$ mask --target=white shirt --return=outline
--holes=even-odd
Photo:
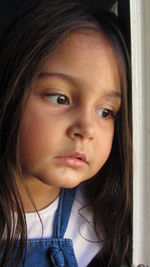
[[[68,238],[72,239],[74,247],[75,254],[77,261],[79,267],[86,267],[93,257],[98,253],[102,246],[102,245],[98,240],[94,231],[92,221],[92,217],[87,208],[81,208],[84,207],[84,200],[80,190],[78,190],[73,204],[68,224],[66,232],[63,238]],[[43,237],[44,238],[48,238],[52,237],[53,233],[54,220],[55,216],[58,206],[59,198],[58,198],[47,207],[39,211],[39,217],[36,212],[32,213],[26,213],[27,231],[28,239],[39,238]],[[41,228],[43,224],[43,229]],[[40,220],[41,217],[41,222]],[[41,223],[42,220],[42,225]]]

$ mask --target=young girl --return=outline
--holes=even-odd
[[[93,266],[110,266],[119,267],[127,263],[127,253],[130,249],[131,235],[131,194],[132,190],[131,141],[131,99],[129,58],[125,42],[118,25],[117,18],[113,15],[89,8],[77,1],[67,0],[54,0],[30,1],[13,1],[12,14],[7,20],[2,13],[3,25],[0,43],[0,171],[0,266],[63,266],[78,267]],[[2,1],[6,9],[10,8],[11,1]]]

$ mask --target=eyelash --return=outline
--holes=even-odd
[[[100,110],[101,116],[102,117],[107,120],[108,119],[112,118],[115,119],[116,119],[117,115],[116,113],[109,109],[105,108],[103,108],[99,109],[99,111],[97,112],[98,114]]]
[[[48,93],[44,95],[54,104],[57,105],[68,105],[70,104],[70,100],[69,99],[66,95],[57,93],[48,94]],[[117,115],[116,113],[109,109],[105,108],[101,108],[96,112],[98,115],[98,117],[100,112],[100,117],[101,117],[106,120],[107,120],[111,118],[116,119]],[[56,102],[59,100],[61,102]]]
[[[58,94],[54,93],[52,94],[47,94],[45,95],[52,103],[58,105],[56,104],[61,105],[69,105],[70,103],[69,98],[66,96],[62,94],[60,94],[56,93]],[[60,102],[57,102],[58,99]],[[64,102],[65,101],[67,102]]]

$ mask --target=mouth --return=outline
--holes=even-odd
[[[58,156],[55,158],[58,162],[63,164],[68,165],[75,168],[82,168],[88,165],[88,162],[85,154],[84,153],[76,152],[71,152],[73,153],[69,153],[62,155]]]

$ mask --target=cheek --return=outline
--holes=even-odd
[[[48,133],[50,132],[48,123],[43,123],[43,119],[39,116],[33,116],[33,114],[29,116],[27,115],[29,114],[25,114],[22,124],[20,132],[20,154],[22,162],[29,162],[33,160],[36,160],[37,158],[48,150],[48,138],[49,134]]]
[[[29,108],[31,109],[27,109],[27,111],[24,115],[20,133],[20,156],[23,164],[30,164],[30,165],[48,158],[49,157],[51,153],[53,153],[57,145],[57,142],[61,140],[60,139],[63,133],[63,122],[59,120],[59,121],[54,117],[53,119],[48,112],[40,111],[43,109],[33,109]]]
[[[97,137],[97,142],[95,144],[95,148],[94,148],[96,152],[95,163],[98,172],[100,170],[107,160],[110,154],[112,147],[113,140],[114,134],[114,129],[110,131],[104,134],[104,132],[98,139]]]

